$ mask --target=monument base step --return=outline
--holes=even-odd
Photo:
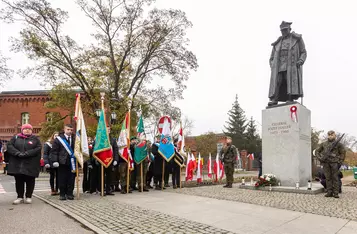
[[[272,186],[271,189],[272,189],[271,192],[280,192],[289,193],[308,194],[313,194],[311,195],[319,194],[324,192],[324,189],[322,185],[316,184],[313,183],[312,186],[311,190],[308,190],[308,187],[301,187],[298,189],[294,188],[296,187],[280,186]],[[239,188],[243,189],[258,190],[265,191],[269,191],[270,189],[270,187],[269,186],[263,187],[255,187],[254,184],[247,183],[244,185],[239,185]]]

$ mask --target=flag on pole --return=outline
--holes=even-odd
[[[254,153],[252,153],[248,155],[248,158],[252,160],[254,160]]]
[[[134,160],[136,164],[139,164],[148,156],[147,147],[146,137],[144,129],[144,125],[142,115],[141,115],[138,122],[137,129],[137,137],[139,141],[140,142],[136,145],[134,153]]]
[[[132,170],[134,169],[133,159],[131,154],[130,151],[130,147],[129,149],[130,143],[129,135],[130,127],[130,112],[128,112],[125,117],[124,122],[123,120],[122,126],[119,137],[118,138],[118,142],[117,142],[119,150],[120,157],[122,157],[128,164],[129,162],[129,169]]]
[[[95,140],[95,144],[94,148],[93,157],[96,159],[106,168],[110,165],[113,160],[113,156],[112,147],[110,143],[110,141],[105,118],[104,109],[102,109],[100,113],[100,116],[98,124],[97,129]]]
[[[192,168],[191,155],[189,152],[187,155],[186,173],[185,178],[186,176],[186,181],[191,180],[192,182],[193,176],[193,172]]]
[[[81,105],[80,96],[79,92],[76,96],[75,114],[74,118],[76,122],[76,136],[74,152],[75,157],[79,164],[82,168],[85,161],[89,159],[89,148],[88,141],[85,124],[82,110]]]
[[[219,179],[217,178],[222,179],[224,174],[224,169],[222,164],[220,160],[219,159],[219,153],[217,153],[216,159],[214,165],[214,172],[216,176],[216,181]]]
[[[197,175],[197,183],[201,183],[202,181],[202,173],[203,161],[202,163],[200,152],[198,156],[198,160]]]
[[[212,176],[212,165],[211,156],[211,152],[209,155],[208,165],[207,163],[208,170],[207,168],[208,172],[208,177],[211,178]]]
[[[168,162],[170,161],[175,154],[174,146],[172,142],[171,129],[168,115],[167,118],[165,115],[164,122],[162,128],[161,137],[158,152],[159,150],[160,155]]]
[[[178,148],[181,153],[184,153],[185,151],[185,141],[183,133],[183,131],[181,123],[180,122],[180,127],[178,141]]]

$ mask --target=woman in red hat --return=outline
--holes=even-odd
[[[16,185],[17,199],[12,203],[15,205],[22,203],[31,204],[32,202],[32,194],[34,190],[35,184],[35,178],[39,176],[40,168],[41,151],[42,147],[40,140],[34,135],[32,133],[33,127],[29,124],[24,124],[21,128],[21,133],[13,137],[10,141],[7,146],[7,152],[9,156],[8,175],[11,175],[15,177]],[[25,192],[25,182],[26,184],[26,195]],[[24,193],[26,197],[24,201],[24,199]]]

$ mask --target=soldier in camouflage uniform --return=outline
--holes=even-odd
[[[326,180],[327,193],[324,197],[332,197],[339,198],[339,169],[341,165],[345,158],[345,149],[343,145],[339,142],[328,154],[329,150],[336,140],[336,135],[334,131],[328,131],[328,140],[319,145],[319,146],[316,150],[316,155],[319,161],[322,163]]]
[[[232,141],[231,137],[227,137],[227,141],[225,146],[222,149],[220,153],[220,160],[223,161],[224,166],[224,170],[226,174],[226,185],[222,187],[228,188],[232,188],[234,170],[236,162],[236,158],[238,154],[237,152],[237,148],[233,145],[232,146]]]

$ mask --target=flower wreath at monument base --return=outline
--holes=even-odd
[[[255,187],[258,188],[258,187],[273,186],[277,186],[279,182],[279,181],[275,175],[273,174],[265,174],[261,176],[260,176],[258,181],[255,183]]]

